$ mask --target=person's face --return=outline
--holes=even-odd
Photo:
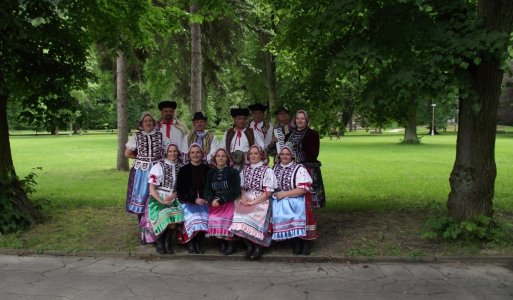
[[[288,150],[290,149],[284,148],[280,153],[280,159],[282,163],[286,165],[287,164],[291,162],[292,162],[292,153]]]
[[[191,148],[189,153],[189,157],[192,163],[193,163],[197,164],[201,162],[202,158],[202,154],[201,150],[197,147],[192,147],[194,148]]]
[[[168,121],[172,120],[173,119],[175,110],[174,109],[169,107],[166,107],[161,110],[162,118]]]
[[[168,160],[175,161],[177,160],[178,156],[178,149],[174,146],[170,146],[168,149],[167,154],[166,156]]]
[[[260,152],[259,152],[257,148],[254,147],[250,149],[249,154],[249,158],[250,162],[254,164],[260,162],[261,160]]]
[[[152,117],[148,115],[147,115],[143,118],[142,122],[142,126],[144,131],[146,132],[150,132],[154,127],[154,121]]]
[[[233,118],[235,126],[236,127],[239,129],[244,129],[247,125],[247,117],[245,116],[237,116]]]
[[[298,113],[295,119],[296,127],[297,125],[298,129],[302,129],[306,127],[307,122],[306,120],[306,116],[302,113]]]
[[[218,151],[215,156],[215,161],[217,166],[220,167],[225,167],[227,164],[228,158],[225,152],[223,151]]]
[[[261,123],[259,122],[263,121],[264,117],[264,112],[262,111],[252,111],[252,117],[254,122],[257,123]]]
[[[276,115],[277,117],[278,122],[281,124],[288,124],[290,120],[289,114],[285,112],[281,112]]]
[[[193,121],[193,126],[195,130],[195,131],[200,132],[204,131],[206,126],[206,121],[204,120],[197,120]]]

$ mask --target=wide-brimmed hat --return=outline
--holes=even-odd
[[[192,121],[200,120],[204,120],[207,121],[207,117],[205,116],[203,112],[199,111],[201,112],[195,112],[193,116]]]
[[[255,103],[248,106],[249,110],[254,111],[261,111],[265,112],[267,109],[267,105],[261,104],[263,103]]]
[[[231,108],[230,111],[230,113],[232,117],[241,116],[249,116],[249,109],[245,108]]]
[[[163,101],[158,104],[158,109],[161,110],[164,108],[169,108],[176,109],[177,106],[177,102],[173,101],[172,101],[166,100],[168,101]]]
[[[275,115],[277,115],[281,113],[285,113],[289,114],[289,110],[284,106],[280,106],[275,112]]]

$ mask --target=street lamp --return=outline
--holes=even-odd
[[[432,108],[432,123],[431,132],[431,136],[434,136],[435,134],[435,110],[436,104],[433,103],[431,104]]]

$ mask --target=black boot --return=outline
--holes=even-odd
[[[304,255],[310,255],[311,253],[310,247],[311,249],[310,241],[306,240],[302,240],[302,249],[301,254]]]
[[[155,247],[157,252],[160,254],[164,254],[166,253],[164,243],[165,233],[162,233],[157,239],[155,243]]]
[[[228,245],[226,240],[222,239],[221,238],[220,243],[219,251],[222,255],[223,254],[226,252],[226,249]]]
[[[205,237],[204,233],[203,232],[199,232],[194,239],[195,241],[195,245],[196,253],[201,254],[202,254],[205,252],[203,248],[202,249],[202,244]]]
[[[174,252],[173,248],[172,247],[172,241],[174,232],[175,231],[171,229],[167,229],[164,234],[165,234],[164,244],[165,248],[165,252],[169,254],[173,254]]]
[[[190,241],[186,243],[188,252],[190,254],[196,254],[198,253],[196,249],[196,237],[195,237],[190,240]]]
[[[249,258],[251,259],[249,260],[258,260],[261,256],[263,252],[263,248],[261,246],[255,245],[255,247]]]
[[[225,241],[226,245],[225,251],[222,253],[225,255],[230,255],[236,252],[236,250],[235,245],[233,241]]]
[[[254,246],[252,242],[246,239],[243,239],[244,242],[246,246],[246,250],[245,255],[246,258],[250,258],[250,257],[254,250]]]
[[[299,238],[294,238],[291,240],[292,250],[292,254],[295,255],[300,255],[302,251],[302,246],[301,239]]]

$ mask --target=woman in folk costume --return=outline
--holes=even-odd
[[[141,219],[145,212],[147,205],[147,201],[149,194],[149,190],[148,175],[152,167],[163,159],[163,140],[161,132],[156,129],[156,120],[148,113],[143,113],[138,123],[137,132],[131,136],[126,145],[125,156],[134,160],[129,176],[126,200],[126,208],[127,212],[137,214],[141,230],[141,237],[142,243],[151,242],[153,241],[146,241],[144,231],[144,225]]]
[[[233,234],[242,237],[247,246],[246,257],[252,260],[258,259],[263,254],[263,247],[268,247],[271,242],[271,237],[269,232],[270,208],[269,198],[274,190],[276,180],[273,171],[264,163],[265,157],[265,152],[259,145],[252,145],[248,152],[250,164],[244,168],[241,174],[241,180],[242,194],[240,199],[235,206],[235,211],[233,221],[230,230]]]
[[[189,149],[188,154],[190,162],[181,168],[180,168],[177,179],[177,192],[178,198],[182,205],[184,220],[184,225],[182,230],[181,243],[186,243],[188,252],[192,254],[197,253],[204,253],[201,244],[208,229],[208,204],[203,194],[205,186],[207,172],[211,169],[202,162],[204,154],[201,148],[198,144],[192,144]]]
[[[314,130],[308,127],[309,122],[308,115],[305,110],[299,110],[296,114],[294,120],[295,126],[296,128],[286,136],[286,144],[292,148],[296,163],[301,164],[305,167],[312,178],[313,181],[310,195],[313,207],[325,207],[325,194],[321,171],[321,162],[317,159],[319,154],[320,140],[319,134]]]
[[[233,235],[229,230],[233,220],[235,204],[235,200],[240,197],[240,175],[238,171],[230,167],[230,161],[228,153],[224,148],[219,148],[212,157],[212,161],[216,168],[211,170],[207,174],[207,181],[205,188],[204,195],[209,204],[208,219],[208,236],[213,236],[221,239],[220,252],[225,255],[233,254],[235,250],[233,239]]]
[[[176,187],[176,182],[178,171],[182,165],[178,160],[180,151],[177,144],[171,143],[167,147],[165,160],[154,165],[150,171],[149,177],[150,189],[150,200],[148,206],[147,214],[154,233],[157,237],[155,245],[157,252],[161,254],[167,253],[170,254],[174,253],[171,242],[176,223],[180,223],[184,221],[182,209],[177,198]]]
[[[277,182],[277,188],[272,198],[272,239],[277,241],[286,240],[292,240],[293,255],[310,255],[310,246],[308,240],[315,239],[317,233],[308,231],[315,228],[310,225],[315,224],[312,214],[306,214],[307,204],[306,196],[311,188],[312,180],[306,169],[301,165],[294,162],[293,152],[291,148],[285,145],[281,149],[279,156],[279,163],[275,165],[273,169]]]

